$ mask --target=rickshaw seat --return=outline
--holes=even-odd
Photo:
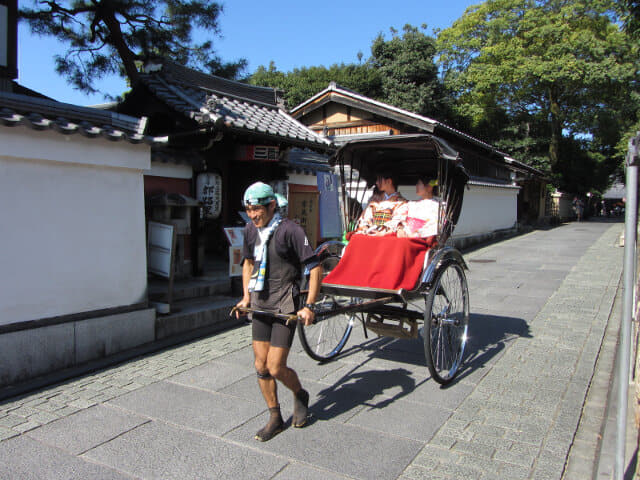
[[[323,284],[393,290],[414,290],[423,270],[425,256],[428,250],[437,244],[436,236],[425,238],[399,238],[394,235],[383,236],[379,237],[356,234],[351,237],[338,264],[323,280]]]

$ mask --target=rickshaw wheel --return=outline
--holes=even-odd
[[[298,323],[298,335],[304,349],[310,357],[318,361],[327,361],[337,356],[344,347],[351,333],[355,319],[355,315],[351,313],[322,316],[321,312],[328,312],[338,307],[351,303],[352,299],[347,297],[324,295],[315,304],[317,319],[313,324],[308,326]]]
[[[337,356],[344,347],[351,333],[355,319],[355,314],[319,315],[323,312],[328,312],[335,308],[353,302],[350,297],[327,295],[321,293],[319,299],[314,305],[317,317],[315,322],[307,327],[298,322],[298,335],[304,349],[309,356],[318,361],[327,361]],[[327,242],[317,248],[316,252],[323,268],[323,277],[327,274],[337,265],[344,246],[341,242]]]
[[[445,385],[451,382],[455,376],[461,364],[468,337],[469,307],[469,299],[467,282],[462,266],[454,261],[444,265],[437,274],[434,282],[425,300],[426,304],[424,332],[424,345],[426,361],[431,375],[436,382]]]

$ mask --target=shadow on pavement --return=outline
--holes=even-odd
[[[398,368],[387,370],[378,370],[356,371],[362,364],[356,366],[348,373],[338,380],[333,385],[318,392],[318,399],[310,408],[313,413],[314,418],[322,420],[332,419],[364,405],[373,408],[383,408],[391,403],[415,390],[417,385],[409,370]],[[394,395],[389,396],[389,391],[399,389]],[[380,397],[379,401],[375,401],[375,397]]]
[[[500,316],[496,315],[471,313],[469,324],[469,339],[463,364],[452,385],[468,376],[475,371],[486,366],[494,360],[500,353],[504,351],[509,343],[521,337],[526,338],[532,338],[527,322],[523,318]]]
[[[628,464],[624,476],[624,480],[632,480],[635,478],[637,478],[636,475],[638,456],[638,448],[636,447],[634,451],[633,455]]]
[[[388,371],[377,371],[350,373],[360,368],[370,360],[384,360],[418,366],[426,366],[422,333],[422,328],[420,328],[420,338],[410,340],[403,340],[384,337],[371,338],[358,345],[354,345],[343,352],[338,358],[345,359],[363,357],[363,361],[358,364],[329,390],[335,391],[353,379],[359,385],[367,385],[372,391],[371,397],[389,387],[400,386],[404,395],[417,386],[406,370],[401,368]],[[527,322],[523,318],[475,313],[470,313],[468,341],[465,351],[465,359],[454,381],[441,388],[448,388],[497,360],[497,356],[503,352],[509,343],[519,338],[532,338]],[[353,388],[353,384],[344,386],[344,388]],[[409,381],[413,382],[413,387],[409,386]]]

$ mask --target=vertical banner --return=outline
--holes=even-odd
[[[320,234],[321,238],[341,238],[343,233],[342,230],[341,217],[339,209],[339,203],[338,190],[339,180],[337,175],[327,172],[317,172],[317,183],[320,194],[319,205],[320,227]]]
[[[203,205],[203,217],[206,219],[215,219],[219,217],[221,212],[221,198],[222,182],[220,174],[216,173],[208,172],[199,174],[196,181],[197,198]]]

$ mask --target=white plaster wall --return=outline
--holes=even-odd
[[[570,195],[560,192],[556,192],[552,194],[552,200],[554,205],[554,209],[558,217],[562,219],[568,219],[576,216],[573,207],[572,203],[573,199]]]
[[[144,171],[144,175],[153,176],[165,177],[169,178],[190,179],[193,177],[193,168],[189,165],[175,164],[159,162],[151,162],[151,168]]]
[[[144,300],[146,296],[146,262],[143,181],[142,169],[150,169],[150,151],[147,145],[133,145],[125,141],[113,142],[103,139],[89,139],[76,135],[65,136],[55,132],[35,132],[26,128],[0,128],[0,208],[2,212],[2,234],[0,238],[0,324],[4,324],[133,304]]]
[[[119,168],[142,170],[150,169],[150,146],[143,144],[134,145],[126,141],[111,141],[105,138],[88,138],[78,134],[66,135],[51,131],[36,132],[26,127],[0,128],[0,158],[37,159],[69,163],[77,163],[85,165],[108,166]]]
[[[506,229],[514,227],[517,220],[517,200],[518,188],[501,188],[469,184],[469,189],[465,188],[463,205],[458,223],[454,231],[453,238],[490,233],[497,230]],[[414,186],[402,186],[398,189],[402,195],[409,200],[418,200]]]
[[[460,218],[453,234],[454,238],[476,235],[514,227],[517,221],[517,196],[519,189],[515,188],[500,188],[471,185],[465,192]]]
[[[314,175],[294,173],[290,173],[287,181],[289,184],[304,185],[317,187],[317,177]]]

